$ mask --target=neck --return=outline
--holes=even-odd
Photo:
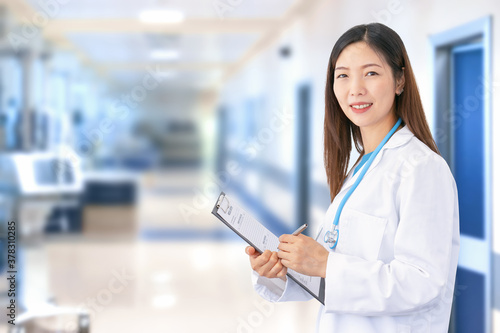
[[[384,138],[389,132],[395,124],[397,120],[395,116],[391,117],[390,116],[390,120],[367,127],[362,127],[360,128],[363,144],[364,152],[365,154],[373,152]]]

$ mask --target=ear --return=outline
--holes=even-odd
[[[396,84],[396,94],[399,95],[400,95],[403,90],[405,83],[405,77],[404,72],[405,68],[403,67],[402,66],[402,71],[400,77],[397,79]]]

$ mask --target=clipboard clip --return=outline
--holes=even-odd
[[[229,200],[227,198],[223,193],[219,198],[217,204],[217,208],[220,208],[224,213],[228,213],[227,212],[230,206]],[[224,204],[224,199],[227,203],[227,206],[225,208],[221,206]]]

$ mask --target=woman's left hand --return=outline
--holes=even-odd
[[[320,244],[318,242],[311,238],[301,234],[297,236],[289,235],[286,234],[279,237],[280,242],[278,256],[284,266],[305,275],[325,277],[326,275],[326,269],[329,252]]]

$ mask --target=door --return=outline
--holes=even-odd
[[[486,332],[486,324],[489,320],[490,302],[489,297],[490,293],[489,282],[490,271],[489,258],[490,249],[487,237],[485,213],[486,209],[485,198],[485,162],[484,91],[481,80],[484,69],[484,51],[482,43],[452,47],[451,60],[452,103],[451,114],[453,127],[451,131],[452,135],[452,154],[451,163],[458,190],[460,218],[461,250],[456,280],[455,309],[455,329],[456,333],[469,332]]]
[[[482,333],[491,332],[492,294],[492,245],[491,241],[492,209],[492,166],[491,122],[492,118],[491,97],[492,82],[491,77],[492,50],[491,46],[492,18],[488,16],[434,35],[429,38],[432,44],[433,101],[434,106],[433,133],[439,150],[448,163],[454,175],[458,190],[460,217],[460,252],[454,292],[454,302],[449,331],[454,333],[469,332]]]

